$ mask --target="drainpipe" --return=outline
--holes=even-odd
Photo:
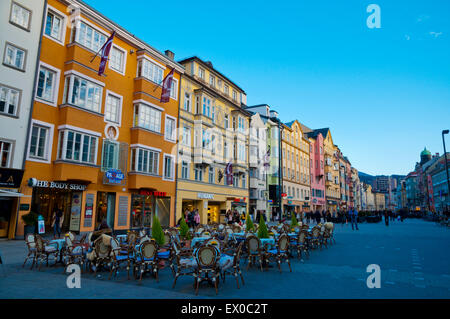
[[[31,98],[29,115],[28,120],[27,132],[25,138],[25,144],[22,165],[22,170],[25,170],[26,157],[28,149],[29,143],[29,136],[31,128],[31,123],[34,106],[34,100],[37,80],[38,76],[40,56],[42,43],[43,34],[45,23],[47,8],[47,0],[44,0],[41,28],[39,41],[36,61],[36,65],[34,75],[35,75],[33,83],[32,95]],[[16,214],[16,221],[15,223],[14,240],[16,236],[20,209],[20,204],[19,206],[20,199],[18,199],[18,202]]]

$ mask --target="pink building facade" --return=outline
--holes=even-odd
[[[314,211],[318,210],[320,211],[325,210],[326,201],[325,196],[325,185],[324,162],[324,156],[323,137],[321,133],[315,134],[314,130],[312,133],[308,133],[311,142],[310,155],[310,163],[311,185],[311,210]]]

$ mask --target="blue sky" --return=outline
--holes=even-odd
[[[86,2],[123,27],[161,51],[168,49],[174,51],[176,60],[195,55],[213,62],[214,67],[229,77],[246,91],[249,105],[267,103],[279,112],[282,120],[287,122],[295,118],[311,128],[330,127],[334,141],[349,158],[355,168],[368,174],[406,174],[412,170],[421,150],[426,146],[432,153],[443,153],[441,131],[450,127],[450,0],[407,0],[286,1],[282,0],[270,2],[258,1],[138,1],[128,2],[108,0],[86,0]],[[373,2],[381,7],[381,29],[370,29],[366,26],[367,6]],[[450,136],[446,142],[450,150]]]

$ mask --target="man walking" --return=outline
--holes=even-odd
[[[358,212],[356,209],[350,209],[349,212],[349,216],[351,219],[352,230],[354,230],[355,227],[357,231],[358,230],[359,230],[357,222]]]

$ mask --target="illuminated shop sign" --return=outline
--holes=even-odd
[[[30,178],[28,181],[28,186],[33,187],[50,188],[54,189],[58,189],[75,190],[82,191],[86,190],[87,185],[75,184],[68,183],[62,182],[42,181],[35,178]]]

